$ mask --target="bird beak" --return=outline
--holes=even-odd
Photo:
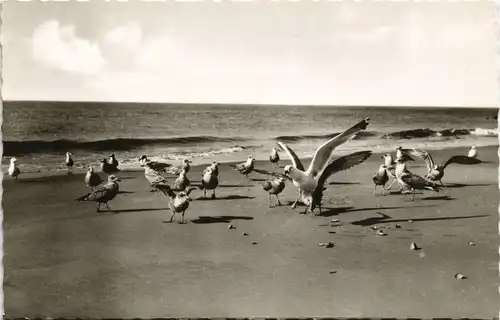
[[[188,196],[186,197],[188,201],[192,201],[192,198]]]
[[[117,178],[116,181],[120,182],[123,181],[119,178]]]

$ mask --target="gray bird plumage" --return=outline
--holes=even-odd
[[[75,200],[80,201],[92,201],[97,203],[97,212],[100,213],[100,205],[104,203],[109,211],[111,211],[107,203],[115,198],[119,191],[119,187],[118,183],[122,180],[111,174],[108,178],[108,182],[98,187],[93,191]]]
[[[153,192],[157,190],[156,188],[156,184],[167,183],[167,179],[163,176],[157,171],[153,169],[151,163],[147,163],[142,165],[143,168],[144,166],[144,175],[146,179],[149,183],[151,187],[150,191]]]
[[[413,201],[415,196],[415,190],[431,190],[437,192],[440,190],[440,186],[435,183],[428,180],[418,175],[408,171],[405,166],[405,159],[396,159],[396,175],[399,182],[406,187],[411,190],[412,194],[411,202]]]
[[[178,192],[176,194],[168,184],[158,184],[157,188],[166,195],[169,199],[169,207],[173,213],[169,220],[163,222],[169,223],[173,221],[174,216],[178,213],[182,213],[182,218],[181,223],[184,223],[184,217],[185,213],[189,206],[189,202],[193,200],[188,195],[194,190],[198,188],[194,187],[191,187],[184,191]]]
[[[249,156],[246,162],[235,165],[230,165],[233,169],[239,172],[242,176],[242,178],[245,177],[248,181],[248,174],[249,174],[253,171],[254,167],[254,163],[255,159],[253,156]]]
[[[202,188],[204,193],[203,197],[206,198],[206,190],[212,190],[212,194],[211,197],[213,200],[216,196],[215,193],[215,189],[218,187],[219,183],[218,177],[218,173],[215,172],[212,166],[208,166],[204,171],[202,175],[201,184],[201,190]]]
[[[116,166],[110,163],[109,163],[107,159],[102,159],[100,165],[101,171],[109,175],[120,171]]]
[[[386,191],[385,186],[389,179],[389,176],[387,172],[387,166],[384,164],[379,167],[379,169],[373,177],[372,180],[374,183],[374,189],[373,191],[374,195],[377,195],[377,187],[382,185],[383,193],[384,196]]]
[[[85,177],[85,181],[86,185],[92,189],[93,192],[95,188],[96,187],[103,182],[99,174],[95,172],[94,171],[92,166],[89,166],[89,168]]]
[[[187,174],[190,170],[190,163],[192,163],[193,162],[187,159],[184,159],[182,165],[178,166],[172,166],[168,168],[165,169],[166,172],[173,175],[179,175],[182,169]]]
[[[152,161],[148,159],[146,155],[142,155],[139,159],[139,161],[141,164],[142,165],[146,165],[144,164],[148,163],[150,164],[150,168],[156,171],[161,172],[167,172],[167,169],[171,167],[172,167],[172,165],[168,163],[156,161]]]
[[[177,190],[183,191],[190,186],[190,181],[187,177],[186,172],[183,170],[181,170],[177,179],[174,181],[173,188]]]

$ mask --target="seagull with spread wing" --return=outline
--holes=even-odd
[[[172,165],[168,163],[156,161],[152,161],[149,159],[148,159],[146,155],[142,155],[139,159],[139,163],[140,161],[141,165],[145,165],[146,163],[150,163],[150,168],[151,168],[156,171],[163,172],[161,171],[166,171],[166,169],[172,167]]]
[[[169,198],[169,207],[173,213],[169,220],[162,222],[168,223],[172,222],[174,217],[178,213],[182,213],[182,219],[180,223],[184,223],[184,217],[185,213],[189,206],[189,204],[192,200],[188,195],[194,190],[198,188],[194,187],[191,187],[184,191],[178,192],[176,194],[168,184],[161,184],[155,186]]]
[[[431,190],[439,193],[440,186],[416,174],[412,173],[406,168],[406,164],[407,160],[403,157],[403,158],[396,159],[396,176],[399,182],[403,188],[407,188],[411,190],[412,194],[411,202],[413,201],[415,196],[415,190]]]
[[[190,170],[192,161],[188,160],[189,159],[184,159],[181,166],[172,166],[164,170],[167,172],[167,173],[175,175],[179,175],[182,169],[187,174]]]
[[[298,196],[292,206],[293,210],[296,206],[298,201],[302,196],[302,202],[306,205],[305,214],[308,209],[312,207],[315,198],[314,194],[318,185],[320,178],[327,167],[330,159],[335,148],[353,138],[359,132],[366,129],[369,123],[368,117],[342,133],[339,134],[322,145],[317,149],[307,170],[305,170],[298,157],[288,146],[281,142],[277,142],[281,149],[285,151],[291,160],[293,165],[287,165],[284,169],[285,174],[292,179],[293,183],[299,190]]]
[[[441,165],[435,164],[435,163],[430,153],[424,150],[420,149],[413,149],[411,152],[415,155],[423,159],[427,166],[428,172],[425,176],[425,178],[433,182],[440,182],[441,186],[445,187],[442,181],[442,179],[444,176],[445,169],[448,165],[453,164],[469,165],[480,164],[481,160],[467,156],[459,155],[450,157],[445,163]]]
[[[75,200],[80,201],[92,201],[97,203],[97,212],[100,213],[100,205],[104,203],[109,211],[111,211],[107,203],[115,198],[119,191],[119,187],[118,183],[122,180],[111,174],[108,178],[108,182],[95,189],[90,193]]]

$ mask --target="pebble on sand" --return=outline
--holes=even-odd
[[[419,250],[420,248],[413,242],[412,241],[410,248],[412,250]]]
[[[469,241],[469,246],[475,246],[475,243],[471,241],[470,243]]]
[[[334,247],[334,243],[333,242],[329,242],[327,243],[319,243],[318,246],[322,246],[328,248],[332,248]]]
[[[395,227],[398,228],[402,228],[401,225],[396,224]]]
[[[336,274],[338,272],[336,270],[332,270],[328,273],[332,274]]]
[[[377,235],[382,236],[387,236],[387,232],[386,234],[383,230],[378,230]]]
[[[455,278],[458,279],[466,279],[468,278],[464,275],[460,273],[456,273],[458,274],[455,274]]]
[[[228,229],[235,229],[235,226],[234,226],[230,224],[228,227]]]
[[[248,236],[249,234],[245,232],[244,231],[243,236]]]
[[[255,241],[253,241],[252,244],[255,245],[258,243]]]

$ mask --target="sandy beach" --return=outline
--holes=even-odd
[[[269,208],[267,193],[262,190],[263,175],[251,173],[252,182],[248,183],[226,164],[220,166],[220,183],[215,200],[202,200],[202,191],[192,192],[193,201],[186,214],[187,224],[166,224],[161,222],[169,217],[168,200],[162,193],[151,193],[142,171],[126,171],[119,173],[121,194],[109,204],[113,212],[96,213],[94,203],[80,203],[72,200],[89,192],[83,181],[83,175],[21,176],[18,182],[5,175],[3,184],[5,296],[5,317],[113,317],[117,318],[186,317],[327,317],[451,317],[493,318],[498,316],[498,159],[496,147],[482,147],[477,149],[484,163],[473,166],[450,165],[447,169],[443,181],[449,188],[447,198],[427,192],[417,195],[414,202],[405,201],[409,197],[399,195],[397,183],[392,187],[393,194],[377,197],[372,195],[372,177],[382,161],[379,154],[374,154],[364,163],[348,171],[333,176],[324,200],[325,211],[320,216],[300,215],[302,207],[292,210],[289,204],[296,198],[297,189],[289,182],[280,198],[285,206]],[[468,148],[433,151],[433,157],[440,164],[454,154],[467,154]],[[426,172],[424,162],[408,163],[410,171],[421,174]],[[203,167],[193,167],[187,177],[198,184]],[[268,162],[257,162],[256,167],[268,170],[272,168]],[[371,227],[376,226],[386,231],[387,236],[379,236]],[[320,247],[318,243],[332,241],[335,248]],[[455,273],[463,273],[467,279],[455,280]],[[409,250],[414,241],[422,250]],[[281,160],[281,167],[290,162]],[[228,229],[230,223],[237,228]]]

